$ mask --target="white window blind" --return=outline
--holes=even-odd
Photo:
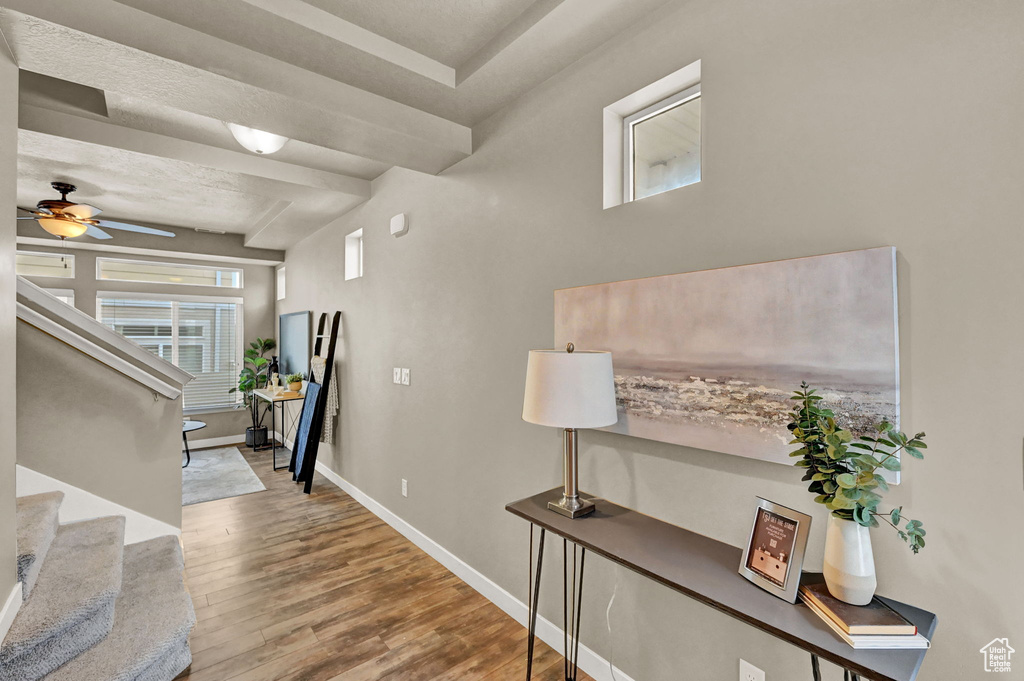
[[[184,387],[183,408],[191,411],[235,405],[238,400],[237,393],[228,393],[235,386],[240,368],[241,350],[240,345],[242,304],[234,302],[137,298],[114,294],[119,297],[100,296],[96,302],[99,321],[196,377]]]

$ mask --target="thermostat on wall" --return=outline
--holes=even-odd
[[[390,233],[394,236],[400,236],[404,234],[408,231],[408,221],[405,214],[400,214],[392,217],[390,224]]]

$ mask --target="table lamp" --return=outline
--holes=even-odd
[[[610,352],[576,351],[570,342],[564,350],[533,350],[529,352],[522,419],[529,423],[564,428],[564,491],[561,500],[549,502],[548,508],[570,518],[581,517],[593,512],[595,507],[593,502],[579,498],[578,481],[578,429],[605,427],[617,423],[617,413],[612,358]]]

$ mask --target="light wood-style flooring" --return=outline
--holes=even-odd
[[[198,621],[191,638],[193,666],[177,678],[190,681],[427,681],[519,681],[525,677],[526,629],[319,474],[310,496],[303,495],[287,471],[271,471],[270,454],[239,447],[267,488],[264,492],[188,506],[183,508],[183,540],[187,584],[192,595]],[[548,681],[562,678],[563,659],[539,640],[533,678]],[[593,681],[580,671],[581,681]]]

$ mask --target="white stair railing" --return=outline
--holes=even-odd
[[[176,400],[181,396],[183,387],[195,376],[156,356],[88,315],[65,303],[23,278],[17,277],[17,319],[62,342],[170,400]]]

